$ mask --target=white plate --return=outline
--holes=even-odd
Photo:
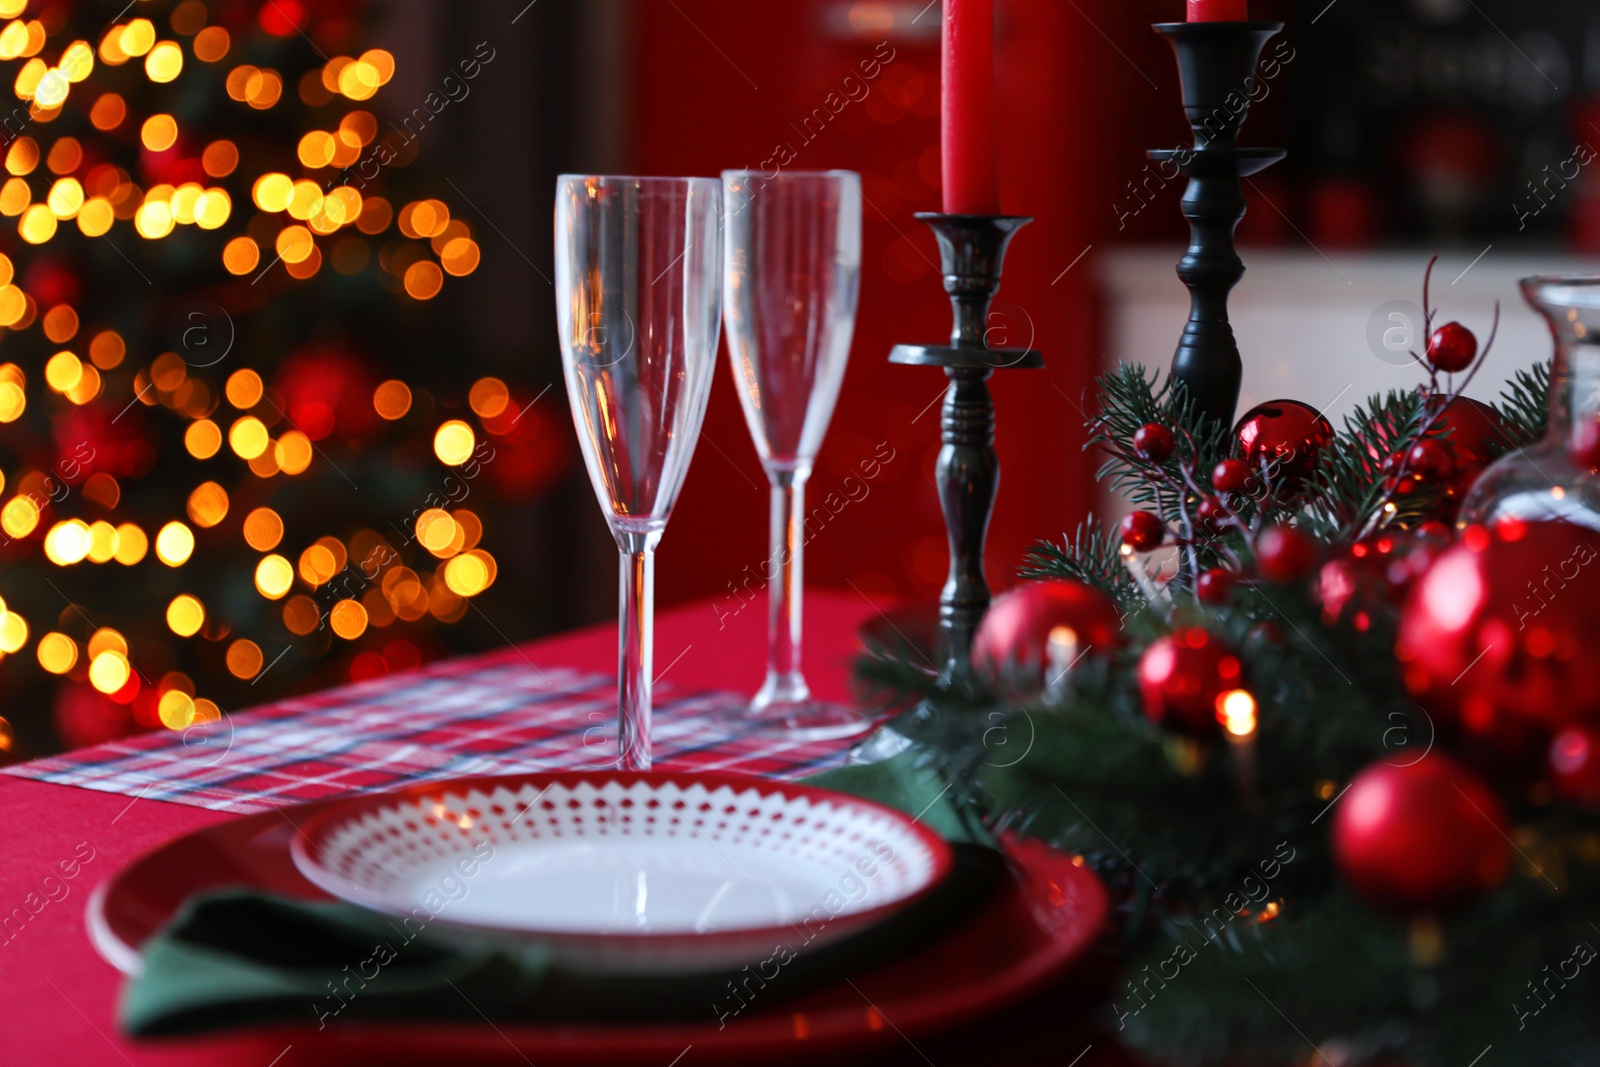
[[[400,917],[410,932],[435,924],[533,936],[584,966],[630,971],[733,966],[771,956],[777,939],[805,936],[812,945],[861,929],[933,887],[949,868],[950,852],[944,841],[899,812],[856,798],[799,785],[730,775],[598,772],[470,780],[353,799],[314,815],[291,844],[294,861],[305,877],[332,895]]]

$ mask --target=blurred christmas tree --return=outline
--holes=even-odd
[[[566,470],[565,438],[533,403],[537,387],[472,376],[460,339],[427,306],[451,277],[471,274],[480,260],[472,230],[433,194],[444,181],[413,168],[418,127],[444,106],[440,93],[383,133],[368,103],[394,75],[393,56],[361,45],[364,11],[358,2],[143,0],[132,5],[0,0],[0,64],[13,73],[17,106],[0,120],[5,172],[0,213],[17,224],[0,228],[0,586],[5,714],[39,747],[52,711],[56,740],[71,747],[154,727],[182,729],[289,690],[406,669],[442,647],[439,630],[461,620],[496,578],[496,559],[481,547],[487,500],[529,498]],[[451,75],[469,82],[495,55],[485,44]],[[0,718],[0,748],[14,749],[11,724]]]

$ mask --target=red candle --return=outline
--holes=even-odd
[[[944,0],[942,35],[942,105],[941,122],[943,209],[946,214],[1001,214],[994,115],[994,0]]]
[[[1247,0],[1187,0],[1187,22],[1246,21],[1248,17]]]

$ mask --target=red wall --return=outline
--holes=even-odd
[[[806,551],[809,584],[859,588],[873,597],[935,598],[948,564],[933,482],[943,375],[935,369],[891,366],[885,358],[896,341],[934,342],[949,334],[949,309],[937,275],[934,242],[912,212],[938,209],[938,39],[889,38],[894,52],[862,101],[847,105],[809,144],[795,127],[877,49],[882,32],[848,39],[823,27],[829,12],[868,19],[885,5],[827,0],[638,0],[632,97],[639,173],[715,175],[723,167],[760,167],[781,143],[795,148],[791,169],[849,168],[861,172],[867,199],[861,308],[843,394],[811,484],[810,502],[818,504],[886,444],[895,456],[814,536]],[[1081,405],[1101,352],[1094,305],[1093,252],[1066,270],[1088,245],[1102,246],[1114,230],[1113,189],[1144,164],[1136,155],[1118,161],[1104,151],[1118,122],[1112,102],[1138,86],[1150,111],[1163,104],[1178,119],[1172,60],[1153,52],[1164,93],[1155,93],[1071,4],[1056,0],[1002,0],[998,60],[1003,194],[1007,211],[1037,217],[1014,241],[993,325],[1010,330],[1009,345],[1032,344],[1046,354],[1045,370],[999,372],[992,381],[998,410],[1002,483],[987,553],[991,585],[1007,587],[1028,544],[1073,528],[1092,504],[1092,459],[1084,455]],[[723,593],[758,572],[766,550],[767,490],[726,370],[719,370],[701,444],[662,547],[658,576],[662,602]],[[1147,33],[1148,12],[1133,10],[1096,17],[1130,25],[1112,34]],[[937,4],[923,20],[937,24]]]

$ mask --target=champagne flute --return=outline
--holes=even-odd
[[[861,199],[859,175],[846,171],[802,172],[723,171],[726,218],[725,304],[729,354],[743,412],[771,486],[771,547],[765,575],[769,593],[769,647],[766,680],[751,702],[730,711],[744,723],[808,740],[848,736],[863,731],[871,721],[857,709],[813,700],[801,669],[803,552],[806,539],[804,487],[835,407],[846,365],[858,300],[861,251]]]
[[[649,770],[653,636],[654,553],[679,492],[700,433],[714,370],[721,316],[722,190],[716,179],[564,175],[558,178],[555,206],[555,286],[564,375],[585,464],[620,553],[618,767],[624,770]]]

